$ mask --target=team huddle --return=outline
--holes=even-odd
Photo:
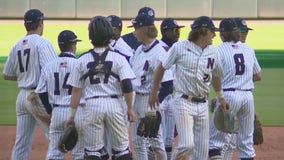
[[[49,143],[46,160],[63,160],[65,153],[69,151],[67,145],[59,145],[69,126],[74,126],[76,133],[75,145],[72,149],[72,159],[77,160],[176,160],[190,159],[195,160],[231,160],[234,149],[238,149],[240,160],[253,160],[255,156],[253,137],[255,116],[253,92],[254,82],[261,80],[261,68],[256,58],[254,50],[244,43],[249,30],[243,18],[224,18],[216,28],[211,18],[204,16],[200,16],[193,21],[187,40],[179,41],[180,31],[184,26],[178,25],[174,18],[165,18],[160,25],[161,39],[157,39],[158,31],[155,25],[155,11],[149,7],[142,7],[132,22],[133,32],[121,36],[122,24],[120,17],[113,15],[107,17],[101,16],[95,16],[90,20],[88,28],[89,38],[93,48],[76,58],[76,44],[82,42],[73,31],[65,30],[58,35],[58,43],[61,53],[57,55],[51,43],[43,37],[44,15],[39,9],[31,9],[26,12],[24,18],[24,23],[27,33],[12,49],[3,70],[4,80],[18,81],[19,92],[16,103],[17,121],[17,130],[15,144],[12,153],[12,160],[28,160],[31,150],[35,126],[39,124],[43,130]],[[236,133],[227,133],[215,128],[214,119],[218,109],[235,117],[238,122],[238,129]],[[209,119],[209,104],[208,100],[211,85],[216,93],[216,107],[212,109],[213,117]],[[212,40],[216,35],[217,30],[223,43],[216,47],[212,46]],[[178,136],[177,144],[173,145],[174,139]],[[45,111],[45,114],[39,114],[37,110]]]

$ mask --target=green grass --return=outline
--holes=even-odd
[[[259,115],[262,122],[265,126],[284,126],[284,117],[282,114],[284,113],[283,100],[284,80],[283,82],[284,76],[284,69],[263,69],[262,74],[263,78],[261,82],[256,82],[255,97],[255,101],[256,111]],[[16,82],[5,81],[0,77],[0,93],[1,97],[0,102],[0,125],[15,125],[16,121],[15,107],[18,90]],[[0,70],[3,71],[3,64],[0,63]],[[214,94],[211,91],[210,98],[212,98]]]
[[[252,47],[257,50],[284,50],[283,44],[284,34],[284,24],[273,24],[269,25],[265,24],[254,24],[250,25],[254,30],[250,32],[246,42]],[[82,24],[67,24],[69,23],[63,24],[57,24],[46,21],[45,23],[43,37],[51,41],[55,48],[58,53],[59,49],[57,45],[57,37],[60,32],[65,29],[68,29],[73,31],[77,34],[79,38],[83,40],[81,43],[78,43],[78,53],[82,53],[92,47],[88,39],[88,21],[82,21]],[[22,23],[15,24],[0,24],[0,43],[0,57],[7,57],[11,49],[16,42],[26,34],[26,32]],[[189,31],[189,22],[185,27],[181,29],[181,33],[180,40],[184,40],[187,39]],[[218,32],[214,38],[213,45],[217,45],[221,43]],[[131,28],[127,28],[125,23],[122,34],[128,33],[134,30]],[[159,32],[158,39],[162,36]],[[159,26],[156,27],[159,29]]]
[[[263,69],[262,74],[262,81],[256,83],[255,97],[256,111],[258,113],[263,124],[267,126],[284,126],[284,115],[283,117],[284,109],[283,104],[284,100],[282,99],[284,87],[284,69],[277,69],[277,67],[284,68],[284,53],[283,41],[284,37],[284,25],[280,25],[254,24],[249,26],[255,29],[248,34],[250,34],[246,42],[255,49],[256,49],[257,57]],[[14,125],[16,121],[15,107],[17,94],[18,90],[16,82],[5,81],[0,77],[0,125]],[[53,24],[46,21],[43,37],[51,41],[58,53],[59,51],[57,44],[57,36],[61,30],[68,29],[74,31],[79,38],[83,40],[82,42],[78,43],[77,48],[78,48],[77,53],[82,53],[92,47],[88,39],[88,21],[83,21],[87,24]],[[8,55],[11,48],[16,42],[26,34],[25,30],[22,23],[18,24],[0,24],[0,52],[0,71],[2,72],[5,60]],[[189,30],[189,24],[181,30],[181,35],[180,40],[186,40]],[[214,39],[214,45],[217,45],[221,43],[218,33]],[[123,34],[133,31],[133,29],[124,27],[123,30]],[[160,33],[158,37],[159,39],[161,37]]]

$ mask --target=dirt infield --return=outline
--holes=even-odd
[[[282,137],[284,134],[284,127],[264,127],[264,144],[255,147],[257,156],[256,156],[255,160],[283,160],[284,154],[284,138]],[[1,139],[0,152],[0,160],[10,160],[11,156],[11,151],[14,143],[15,137],[15,131],[16,127],[14,126],[0,126],[0,135]],[[32,151],[30,160],[43,160],[45,156],[47,148],[47,141],[44,136],[39,127],[36,127],[34,142],[32,147]],[[71,159],[71,158],[70,154],[67,154],[66,159],[67,160]],[[238,160],[236,152],[234,155],[234,160]]]

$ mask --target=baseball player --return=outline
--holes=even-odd
[[[13,160],[25,159],[29,159],[29,155],[31,150],[32,145],[32,141],[36,124],[38,122],[42,128],[46,136],[48,136],[48,130],[49,126],[45,125],[40,121],[32,113],[32,104],[27,100],[27,96],[34,91],[37,86],[40,75],[40,70],[45,64],[49,62],[57,59],[56,53],[51,43],[47,40],[42,38],[43,29],[44,25],[43,21],[44,17],[43,13],[37,9],[30,9],[25,13],[24,18],[24,23],[27,33],[23,38],[19,40],[15,46],[12,49],[3,70],[3,76],[5,80],[17,81],[20,89],[17,99],[16,103],[17,121],[17,127],[15,144],[13,148],[12,155]]]
[[[123,27],[122,21],[120,17],[113,15],[111,15],[106,18],[110,21],[110,22],[114,30],[114,35],[110,44],[114,51],[115,51],[123,56],[129,61],[130,57],[134,56],[133,55],[133,52],[126,48],[129,47],[125,44],[124,46],[123,43],[117,43],[119,38],[121,37],[122,25]]]
[[[244,43],[246,42],[246,39],[249,31],[254,29],[249,28],[247,25],[245,20],[241,18],[234,18],[235,21],[240,31],[240,41]]]
[[[165,97],[167,95],[162,95],[162,93],[168,93],[166,92],[159,92],[158,97],[159,95],[159,102],[163,104],[160,105],[164,108],[163,109],[164,116],[162,120],[163,124],[163,134],[165,146],[165,149],[167,153],[167,159],[171,158],[172,147],[174,139],[174,135],[176,135],[175,130],[174,116],[173,111],[174,113],[174,107],[172,104],[172,95]],[[160,28],[161,34],[162,34],[162,38],[159,42],[164,48],[167,52],[169,49],[174,43],[178,41],[180,34],[180,28],[181,28],[185,27],[183,26],[178,25],[175,19],[171,18],[167,18],[162,21]],[[172,67],[172,70],[174,74],[174,67]],[[163,84],[164,83],[160,84],[163,85]]]
[[[233,155],[233,152],[236,147],[237,135],[235,134],[228,134],[226,137],[226,142],[223,147],[221,152],[223,160],[228,160],[232,159]],[[247,25],[245,20],[241,18],[234,18],[235,21],[240,31],[240,35],[239,40],[243,43],[245,43],[249,30],[254,30],[250,28]],[[254,83],[255,81],[259,81],[261,80],[261,76],[255,76],[253,79]]]
[[[136,93],[134,104],[134,108],[138,118],[144,118],[145,114],[150,108],[148,104],[148,100],[150,91],[150,87],[153,79],[153,74],[155,69],[161,61],[168,57],[167,53],[156,38],[157,36],[157,30],[154,24],[154,18],[146,14],[139,14],[133,22],[133,26],[135,29],[134,33],[138,40],[142,45],[137,48],[133,57],[132,68],[136,76],[136,78],[133,83],[134,83],[134,89]],[[139,122],[132,124],[133,142],[133,147],[135,151],[136,160],[143,160],[148,159],[147,154],[148,142],[149,142],[154,153],[156,158],[160,160],[166,159],[166,155],[164,145],[162,133],[162,127],[160,127],[159,133],[157,138],[146,138],[136,135],[137,130]],[[164,95],[166,96],[172,93],[172,82],[173,76],[171,71],[168,71],[163,80],[162,88],[164,88]]]
[[[49,63],[43,67],[37,88],[36,88],[35,92],[41,94],[46,93],[47,97],[41,98],[44,103],[50,103],[52,106],[52,112],[49,136],[49,140],[50,140],[46,159],[64,159],[64,153],[60,152],[57,147],[61,136],[63,135],[65,122],[68,118],[69,114],[69,106],[71,97],[71,93],[72,87],[66,84],[71,72],[73,71],[75,67],[76,59],[75,55],[77,42],[82,41],[76,38],[78,37],[71,31],[69,30],[63,30],[58,36],[58,44],[61,51],[58,59]],[[72,155],[74,160],[83,160],[84,158],[83,128],[83,116],[82,114],[83,110],[84,100],[80,100],[80,107],[78,107],[78,113],[75,120],[75,124],[78,132],[78,140],[77,144],[73,150]]]
[[[127,113],[131,122],[137,120],[133,108],[133,104],[132,100],[133,92],[131,81],[135,76],[130,66],[124,57],[111,50],[108,48],[110,41],[113,36],[113,29],[109,21],[104,17],[100,16],[96,16],[89,22],[89,37],[94,47],[95,48],[85,53],[79,58],[67,84],[73,85],[70,107],[70,114],[66,124],[67,125],[74,122],[75,117],[80,100],[81,96],[84,95],[86,101],[86,105],[84,114],[85,120],[85,131],[84,133],[85,149],[84,149],[87,160],[100,160],[104,146],[104,142],[103,137],[105,128],[109,133],[111,138],[113,159],[120,160],[130,160],[129,143],[127,129],[127,125],[124,120],[125,114],[123,105],[127,103]],[[122,96],[124,96],[124,102]]]
[[[220,37],[223,42],[222,44],[218,46],[219,55],[223,73],[222,82],[222,88],[224,93],[224,97],[227,99],[231,106],[229,112],[236,116],[239,122],[239,129],[236,137],[237,147],[239,152],[239,156],[241,160],[253,160],[255,156],[255,153],[253,145],[254,115],[254,100],[252,92],[254,88],[254,79],[261,79],[261,69],[257,60],[255,56],[254,50],[245,44],[239,41],[240,37],[239,33],[239,29],[234,19],[230,18],[224,18],[220,23]],[[228,140],[226,138],[228,137],[226,133],[217,130],[214,126],[213,120],[211,120],[210,127],[209,152],[209,158],[216,160],[222,159],[221,150]],[[213,116],[214,119],[214,113]]]
[[[175,91],[174,98],[174,104],[175,108],[174,113],[174,117],[177,130],[179,137],[178,146],[173,150],[172,159],[184,159],[190,156],[192,160],[206,160],[208,156],[209,123],[208,106],[208,100],[207,100],[211,83],[224,110],[228,110],[229,106],[225,100],[221,91],[221,80],[222,72],[220,64],[218,62],[218,56],[216,48],[212,46],[212,39],[216,36],[215,33],[216,29],[210,17],[202,16],[196,19],[191,26],[191,29],[188,40],[177,42],[169,49],[169,58],[161,64],[158,67],[155,72],[153,83],[149,99],[150,106],[155,106],[158,102],[157,92],[159,88],[159,84],[166,70],[170,69],[174,64],[176,68],[175,70],[174,87]]]
[[[134,35],[134,32],[133,32],[126,34],[122,36],[117,40],[117,44],[119,44],[121,46],[130,53],[132,52],[134,54],[135,51],[141,44]],[[138,14],[146,14],[154,18],[155,18],[155,13],[153,9],[149,7],[143,7],[139,9]]]

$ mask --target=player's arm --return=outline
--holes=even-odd
[[[258,74],[254,74],[253,77],[253,82],[257,81],[261,81],[261,77],[262,79],[261,73],[256,73]]]
[[[16,68],[14,64],[16,64],[15,60],[16,58],[14,53],[13,55],[13,50],[12,50],[9,57],[8,58],[5,64],[3,71],[3,78],[4,80],[17,81],[16,70]]]
[[[81,97],[82,95],[82,88],[73,87],[72,90],[71,100],[70,105],[70,114],[69,119],[73,119],[74,120],[78,106],[79,106]]]
[[[228,110],[229,109],[229,105],[224,98],[223,92],[221,86],[221,77],[212,76],[212,85],[218,99],[218,100],[220,103],[224,110]]]
[[[160,104],[164,99],[164,98],[173,93],[173,80],[168,80],[170,81],[162,82],[161,85],[158,96]]]
[[[131,79],[125,79],[121,81],[121,84],[124,97],[127,105],[127,109],[128,117],[129,121],[132,122],[136,121],[136,118],[135,113],[133,109],[133,89]]]
[[[78,88],[73,86],[72,89],[70,107],[70,112],[69,117],[65,124],[67,126],[74,124],[75,117],[77,110],[78,107],[80,103],[80,101],[82,94],[82,88]]]
[[[52,107],[50,103],[49,104],[48,92],[44,92],[42,93],[38,93],[39,97],[41,101],[44,106],[44,107],[48,114],[51,114],[52,112]]]
[[[154,73],[154,78],[151,90],[149,97],[149,101],[148,102],[150,106],[150,107],[154,107],[158,105],[159,104],[159,100],[157,94],[159,89],[159,85],[163,77],[165,70],[166,69],[162,66],[162,62],[157,68]]]

